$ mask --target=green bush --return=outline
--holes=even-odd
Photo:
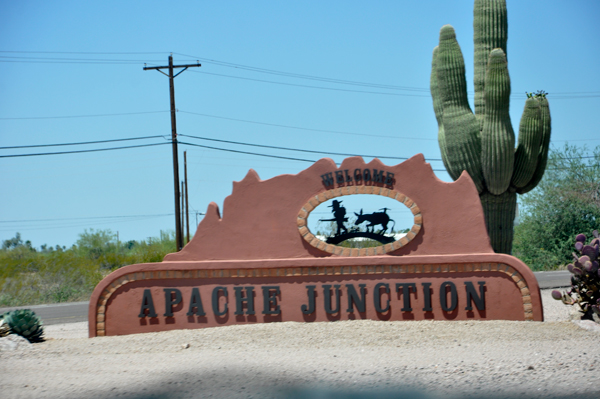
[[[162,233],[160,238],[149,238],[140,242],[132,241],[125,244],[120,244],[110,230],[98,231],[86,230],[72,248],[66,249],[57,246],[55,250],[43,244],[41,251],[37,251],[29,244],[22,242],[18,233],[14,239],[4,241],[0,254],[0,303],[2,307],[88,300],[94,288],[101,279],[112,271],[126,265],[162,261],[165,255],[175,250],[174,234]]]
[[[561,149],[553,149],[550,153],[547,169],[543,179],[536,189],[521,197],[520,206],[520,222],[515,228],[515,235],[513,247],[513,254],[535,270],[550,270],[562,267],[572,261],[572,254],[577,234],[582,233],[589,235],[600,226],[600,145],[591,153],[573,146],[566,145]]]

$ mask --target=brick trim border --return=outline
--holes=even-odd
[[[520,290],[523,304],[524,320],[529,321],[534,321],[533,306],[530,288],[525,279],[516,269],[506,263],[456,263],[452,264],[435,264],[344,266],[309,266],[266,268],[250,268],[186,270],[159,270],[128,273],[115,280],[104,289],[98,299],[96,306],[96,336],[105,336],[105,320],[106,304],[115,291],[122,286],[131,282],[143,280],[169,279],[218,278],[277,277],[358,275],[418,273],[453,273],[476,272],[501,272],[510,277]]]
[[[420,209],[414,201],[402,193],[392,189],[374,186],[346,186],[328,190],[317,195],[310,199],[301,209],[298,214],[297,221],[299,232],[303,239],[312,246],[318,249],[334,255],[355,257],[360,256],[369,256],[382,255],[396,250],[406,245],[415,238],[420,231],[423,223],[423,217]],[[403,204],[411,211],[414,216],[414,223],[411,229],[405,237],[388,244],[367,248],[347,248],[327,243],[321,240],[311,233],[307,226],[310,213],[320,204],[334,198],[349,195],[355,195],[357,194],[368,194],[384,196],[395,200]]]

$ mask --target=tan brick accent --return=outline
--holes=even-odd
[[[305,209],[301,209],[298,215],[299,219],[300,218],[306,219],[308,217],[308,213]],[[323,202],[325,202],[324,200]]]

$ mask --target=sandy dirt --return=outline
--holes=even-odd
[[[46,326],[47,342],[36,344],[21,343],[15,350],[0,351],[1,398],[190,398],[370,398],[551,397],[600,398],[600,325],[572,321],[576,316],[572,308],[552,299],[548,289],[542,292],[546,322],[470,321],[414,321],[402,322],[348,321],[325,323],[276,323],[164,332],[114,337],[87,338],[87,322]]]

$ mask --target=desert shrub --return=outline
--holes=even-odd
[[[32,246],[22,242],[17,233],[18,240],[5,240],[11,242],[20,242],[20,245],[4,245],[0,252],[0,307],[79,301],[88,300],[94,288],[102,278],[112,271],[126,265],[162,261],[165,255],[175,250],[174,234],[161,232],[160,238],[150,238],[140,241],[131,241],[121,245],[110,230],[100,231],[86,230],[72,248],[56,247],[57,249],[43,245],[41,251],[36,251]]]

